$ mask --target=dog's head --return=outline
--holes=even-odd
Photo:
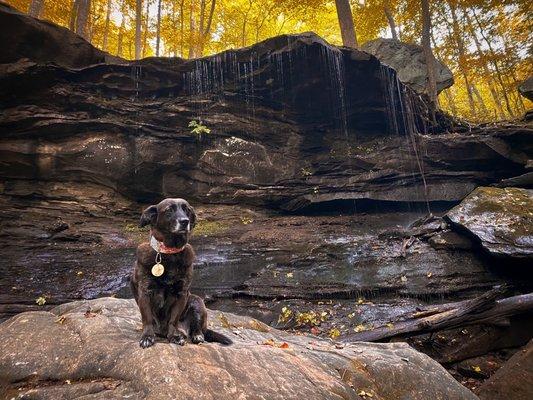
[[[166,246],[175,247],[180,247],[185,245],[188,241],[190,233],[194,227],[196,222],[196,215],[194,210],[186,200],[178,198],[168,198],[155,205],[151,205],[143,211],[140,221],[139,226],[143,227],[150,224],[153,233],[157,240],[163,241]]]

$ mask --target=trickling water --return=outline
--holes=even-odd
[[[415,162],[423,184],[424,197],[428,213],[431,213],[429,202],[427,183],[420,151],[419,137],[420,133],[417,123],[417,113],[420,114],[412,100],[413,93],[407,93],[407,89],[399,80],[396,73],[390,67],[380,65],[380,74],[383,83],[387,113],[389,132],[399,137],[404,133],[409,142],[408,148],[412,153],[412,158]],[[416,182],[415,168],[411,168],[413,181]],[[426,129],[425,125],[422,126],[425,134]],[[400,148],[400,156],[402,157],[401,152]]]
[[[341,50],[327,46],[321,46],[320,50],[322,62],[325,74],[330,90],[330,103],[332,106],[332,114],[334,117],[337,127],[346,138],[348,137],[346,101],[345,96],[345,75],[343,57]]]

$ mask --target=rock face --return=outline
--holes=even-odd
[[[10,64],[22,60],[26,63],[45,64],[51,63],[67,67],[76,68],[110,61],[117,62],[121,60],[97,49],[85,40],[68,29],[57,26],[47,21],[39,20],[17,11],[4,3],[0,3],[0,43],[2,43],[2,51],[0,55],[0,64]]]
[[[92,399],[224,399],[247,398],[270,399],[361,399],[371,397],[378,400],[409,399],[477,399],[475,395],[455,381],[440,365],[403,343],[377,344],[361,343],[343,346],[311,337],[288,335],[254,320],[223,313],[210,312],[210,322],[214,328],[231,336],[235,343],[228,347],[212,344],[178,346],[162,342],[144,351],[138,346],[140,316],[133,300],[103,299],[65,304],[47,312],[32,312],[20,314],[0,325],[0,374],[4,387],[3,399],[12,397],[65,399],[85,396]]]
[[[533,101],[533,76],[531,76],[523,82],[518,86],[518,89],[521,95],[522,95],[531,101]]]
[[[196,60],[152,58],[130,63],[104,62],[105,55],[77,56],[88,44],[72,46],[56,37],[65,30],[1,7],[3,62],[0,72],[1,115],[0,120],[0,179],[8,186],[16,186],[21,181],[41,182],[44,193],[48,185],[67,183],[77,187],[92,183],[136,201],[149,201],[176,195],[203,202],[260,205],[290,210],[333,202],[353,204],[357,200],[404,202],[458,201],[477,186],[524,174],[527,160],[533,158],[531,128],[524,126],[488,131],[472,131],[468,134],[446,133],[450,121],[438,113],[438,126],[425,125],[427,110],[421,97],[399,82],[394,71],[366,52],[331,46],[313,34],[276,37],[250,47]],[[38,34],[47,34],[51,64],[31,46]],[[13,42],[10,26],[29,32]],[[188,126],[193,120],[200,124],[200,130]]]
[[[379,38],[365,43],[361,49],[377,57],[383,63],[395,69],[401,82],[408,85],[419,93],[426,93],[427,72],[427,68],[422,47],[414,44],[404,43],[394,39]],[[452,72],[445,64],[437,60],[436,67],[437,90],[439,93],[443,90],[453,85],[454,81]]]
[[[533,190],[514,188],[479,187],[467,196],[462,202],[447,213],[446,218],[457,227],[465,230],[469,233],[491,254],[495,256],[504,256],[522,259],[533,257]]]
[[[515,354],[492,376],[480,387],[478,393],[481,400],[497,400],[502,399],[525,400],[530,399],[533,392],[533,340],[529,344]]]

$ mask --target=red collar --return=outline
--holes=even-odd
[[[176,254],[181,252],[185,249],[186,245],[183,246],[178,248],[179,247],[169,247],[164,244],[164,242],[158,241],[152,233],[152,231],[150,231],[150,244],[153,249],[158,253],[169,254]]]

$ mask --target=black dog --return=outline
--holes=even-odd
[[[131,280],[131,287],[142,316],[143,331],[139,345],[144,348],[154,345],[156,336],[166,337],[171,343],[184,345],[188,336],[194,344],[205,341],[232,344],[231,340],[223,335],[207,329],[207,310],[201,298],[189,292],[193,271],[192,265],[195,255],[192,247],[188,242],[191,231],[195,227],[196,215],[193,208],[184,199],[165,199],[158,204],[148,207],[141,216],[140,226],[152,225],[150,241],[140,244],[137,249],[137,258]]]

